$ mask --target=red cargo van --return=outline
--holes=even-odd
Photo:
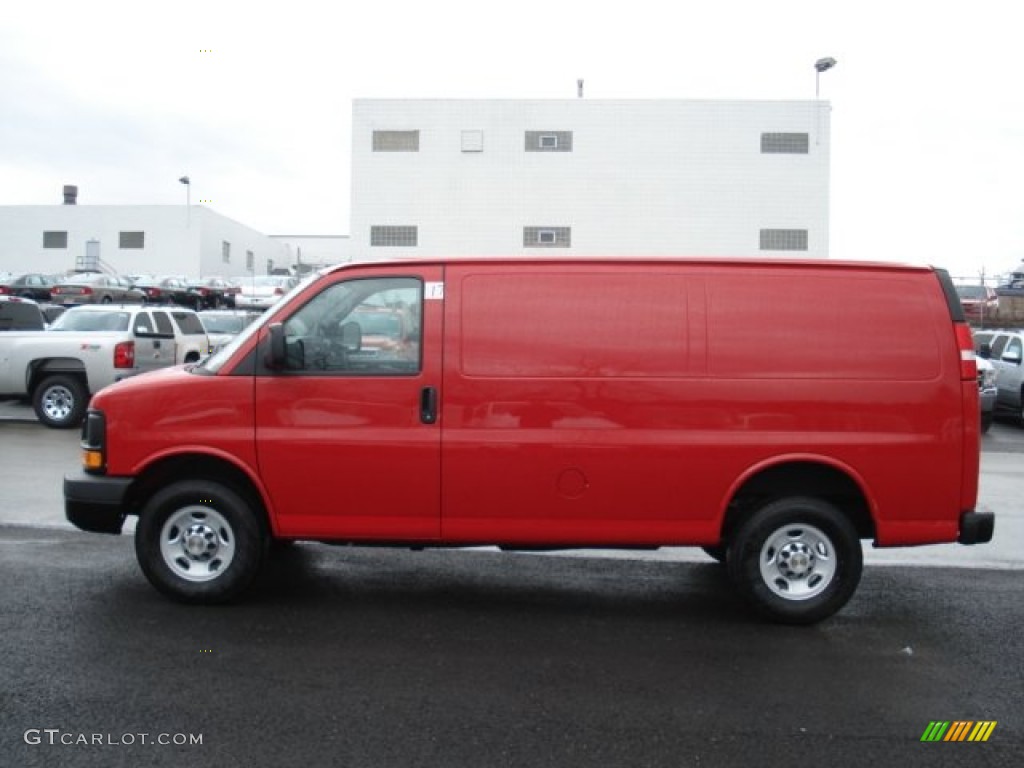
[[[882,547],[991,540],[994,515],[975,511],[979,464],[978,392],[971,336],[950,277],[942,270],[881,264],[808,261],[637,259],[570,260],[464,259],[359,264],[336,268],[292,291],[257,324],[203,363],[133,378],[96,394],[83,427],[84,470],[64,479],[67,518],[83,530],[118,533],[127,515],[137,515],[136,548],[141,568],[157,590],[190,603],[232,599],[250,583],[274,539],[426,546],[494,545],[527,549],[698,545],[723,562],[739,590],[757,609],[778,620],[806,624],[833,614],[852,596],[862,572],[862,538]]]

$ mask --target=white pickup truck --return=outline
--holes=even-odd
[[[0,333],[0,398],[30,397],[39,421],[52,428],[73,428],[79,426],[91,395],[106,386],[127,377],[166,366],[197,361],[208,352],[209,340],[195,312],[182,308],[98,305],[74,307],[66,312],[46,331]]]

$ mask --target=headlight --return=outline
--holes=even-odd
[[[82,464],[85,471],[95,474],[102,474],[105,470],[105,441],[106,433],[105,417],[101,411],[89,410],[83,423],[81,433]]]

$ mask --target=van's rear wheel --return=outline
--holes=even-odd
[[[730,575],[740,592],[761,613],[780,622],[796,624],[811,624],[834,614],[850,599],[860,580],[863,564],[860,540],[851,522],[834,506],[819,499],[804,497],[790,497],[770,503],[756,512],[741,525],[733,538],[727,561]]]
[[[233,489],[216,482],[201,480],[174,483],[156,493],[144,506],[136,528],[135,541],[137,559],[146,577],[154,587],[169,597],[188,603],[220,603],[236,597],[250,584],[260,568],[265,552],[265,535],[255,512]]]

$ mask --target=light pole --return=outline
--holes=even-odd
[[[830,69],[836,65],[836,60],[831,57],[826,57],[817,60],[815,63],[816,77],[816,85],[815,96],[816,100],[819,99],[819,84],[820,74]]]
[[[831,57],[825,57],[817,60],[814,65],[816,73],[815,80],[815,101],[820,102],[820,93],[819,86],[820,74],[834,67],[837,63],[835,59]],[[821,104],[816,102],[817,126],[815,141],[816,146],[820,143],[821,123]]]
[[[186,195],[187,217],[187,227],[190,227],[190,177],[186,175],[179,178],[180,183],[186,186]]]

